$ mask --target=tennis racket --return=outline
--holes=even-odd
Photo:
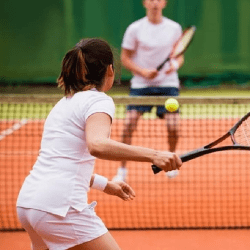
[[[250,150],[250,112],[243,117],[225,134],[216,140],[200,148],[187,153],[180,156],[182,162],[186,162],[195,158],[208,154],[215,152],[227,150]],[[230,137],[232,142],[232,144],[231,145],[223,146],[219,146],[217,145],[221,143]],[[152,165],[152,169],[155,175],[156,174],[163,170],[162,169],[154,165]]]
[[[196,30],[196,28],[195,26],[191,26],[184,30],[184,31],[181,37],[177,42],[174,47],[172,52],[171,53],[168,58],[167,58],[157,67],[157,71],[160,71],[167,62],[172,58],[176,58],[181,55],[185,52],[192,41]]]

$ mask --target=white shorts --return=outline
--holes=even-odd
[[[30,237],[32,244],[32,250],[42,250],[46,249],[55,250],[64,250],[72,247],[92,240],[99,237],[104,234],[108,231],[106,227],[100,218],[95,214],[94,208],[97,202],[94,202],[89,205],[84,210],[80,212],[72,208],[70,208],[66,216],[67,217],[63,217],[39,210],[19,207],[17,207],[17,211],[19,219],[23,227],[28,233]]]

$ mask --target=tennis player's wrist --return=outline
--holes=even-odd
[[[175,70],[178,70],[179,68],[179,64],[177,60],[175,59],[171,59],[171,63]]]
[[[108,179],[106,177],[96,174],[94,174],[94,178],[93,183],[91,187],[91,188],[96,189],[101,191],[105,191],[104,190],[108,183]]]

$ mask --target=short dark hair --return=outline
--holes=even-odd
[[[113,54],[111,48],[107,42],[101,39],[95,38],[89,38],[87,39],[83,39],[78,42],[73,49],[67,52],[64,58],[62,63],[62,67],[60,75],[58,79],[58,86],[64,90],[66,95],[71,95],[77,92],[82,91],[85,86],[94,86],[98,89],[102,86],[104,77],[108,66],[114,64],[114,59]]]

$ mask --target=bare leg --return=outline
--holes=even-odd
[[[168,137],[169,149],[171,152],[175,152],[176,150],[178,140],[179,136],[179,121],[180,117],[178,113],[167,113],[165,116],[166,121],[167,123]],[[176,177],[179,173],[179,171],[177,170],[173,170],[168,172],[165,174],[169,177],[167,178],[172,178]]]
[[[127,144],[131,144],[132,136],[133,132],[134,132],[137,126],[138,121],[141,115],[142,114],[135,110],[129,110],[126,115],[125,122],[122,134],[122,142]],[[122,161],[121,164],[122,168],[125,168],[126,166],[126,161]]]
[[[179,137],[179,123],[180,117],[178,113],[167,113],[166,115],[165,113],[166,124],[167,122],[168,137],[169,149],[171,152],[175,152],[176,150],[177,144]]]
[[[93,240],[76,246],[69,249],[67,250],[121,250],[117,243],[113,237],[108,231],[107,233]]]
[[[132,136],[133,132],[134,132],[137,126],[138,121],[141,115],[141,113],[135,110],[130,110],[128,111],[127,111],[124,125],[122,133],[122,137],[121,140],[122,142],[127,144],[131,144]],[[114,176],[113,181],[126,181],[127,178],[127,174],[126,161],[122,161],[121,163],[121,167],[117,169],[117,174]]]

